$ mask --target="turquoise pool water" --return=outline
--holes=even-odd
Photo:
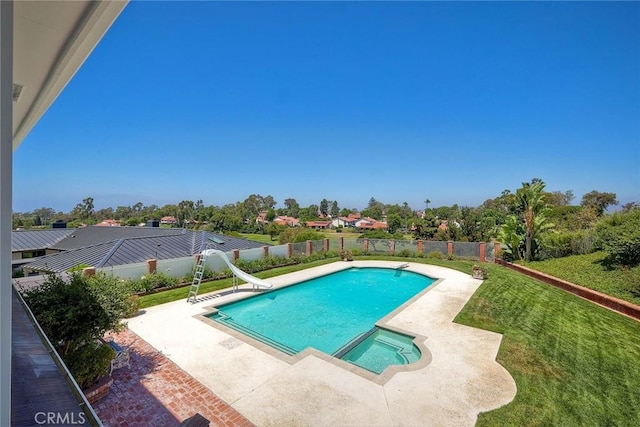
[[[379,374],[383,372],[386,367],[390,365],[405,364],[414,363],[420,359],[421,354],[417,347],[413,344],[413,337],[391,331],[384,329],[376,328],[376,330],[360,343],[339,358]]]
[[[411,363],[419,358],[419,352],[416,347],[417,357],[388,356],[384,351],[365,351],[367,343],[378,350],[385,345],[374,339],[359,341],[374,327],[376,322],[432,284],[436,280],[419,274],[403,270],[379,268],[353,268],[338,272],[218,307],[220,312],[208,316],[213,320],[235,329],[291,355],[311,347],[331,355],[340,352],[343,358],[345,346],[359,344],[361,356],[350,355],[354,359],[362,359],[365,352],[368,358],[380,359],[379,355],[385,353],[384,357],[394,363]],[[373,362],[375,369],[365,366],[361,366],[377,373],[378,365]],[[394,335],[392,331],[385,331],[384,336]],[[398,354],[407,354],[413,351],[405,350]],[[355,360],[347,359],[356,364]]]

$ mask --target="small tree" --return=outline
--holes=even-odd
[[[105,374],[108,367],[107,359],[114,357],[112,352],[97,344],[107,331],[120,331],[124,326],[121,321],[131,308],[131,292],[129,283],[101,273],[90,278],[74,271],[67,281],[56,275],[49,275],[42,286],[23,292],[25,300],[34,314],[43,330],[65,362],[81,387],[86,387]]]
[[[312,240],[312,241],[324,239],[325,235],[315,231],[307,228],[295,227],[297,228],[288,228],[281,232],[279,236],[279,244],[290,243],[297,243],[304,242],[308,240]]]
[[[534,256],[534,240],[552,226],[547,221],[547,214],[549,209],[545,201],[545,195],[544,190],[545,186],[544,182],[538,179],[534,179],[529,183],[523,183],[523,186],[517,190],[516,195],[518,202],[518,206],[523,218],[525,227],[525,252],[524,257],[526,261],[532,261]]]
[[[616,197],[616,193],[600,192],[594,190],[588,193],[584,194],[581,202],[581,206],[585,208],[594,210],[597,216],[601,216],[608,207],[613,205],[617,205],[618,201]]]

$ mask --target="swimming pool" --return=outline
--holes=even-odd
[[[293,355],[309,347],[348,361],[378,374],[382,365],[411,363],[420,358],[420,351],[411,343],[413,337],[374,327],[378,321],[434,283],[435,279],[405,270],[404,269],[375,268],[352,268],[327,275],[218,307],[218,311],[206,316],[211,319],[267,344],[289,355]],[[389,363],[379,363],[384,357]],[[401,342],[405,344],[397,346]]]

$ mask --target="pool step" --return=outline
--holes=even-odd
[[[289,355],[296,355],[299,351],[279,342],[272,339],[256,331],[235,322],[231,316],[219,310],[216,316],[209,317],[213,320],[223,324],[244,334],[259,341],[263,342]]]
[[[380,328],[374,327],[368,331],[361,334],[357,336],[332,354],[332,356],[340,359],[350,351],[357,346],[374,333]]]

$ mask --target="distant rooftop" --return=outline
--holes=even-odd
[[[45,230],[30,230],[12,231],[12,252],[34,250],[49,248],[55,245],[68,236],[76,231],[75,229],[49,229]]]

